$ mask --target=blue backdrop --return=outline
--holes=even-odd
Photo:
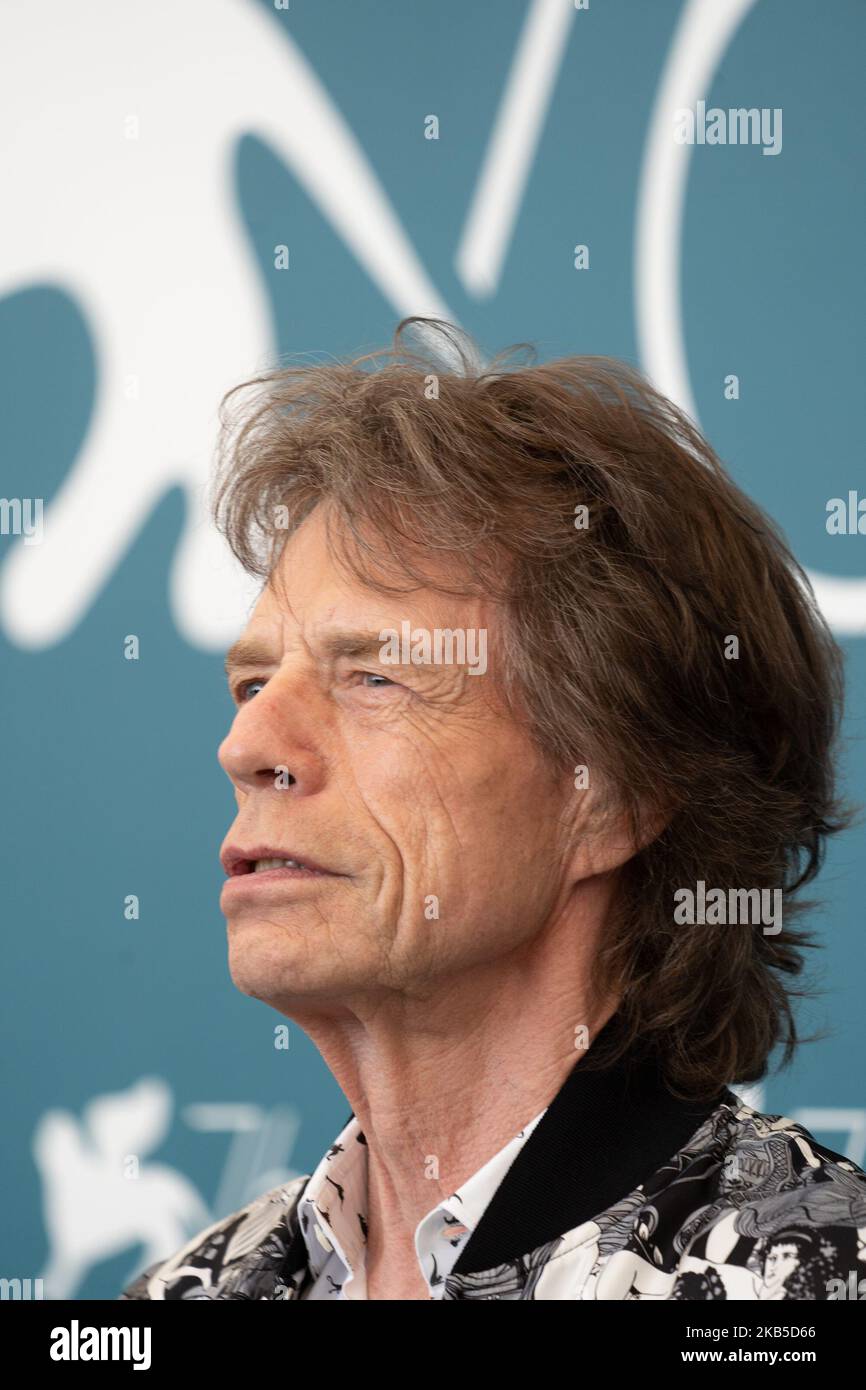
[[[220,663],[251,596],[217,550],[204,520],[204,490],[220,392],[278,353],[341,354],[386,343],[404,313],[442,312],[467,326],[489,350],[529,338],[544,358],[569,353],[613,354],[636,362],[696,417],[739,482],[783,524],[848,655],[847,792],[866,802],[866,534],[829,534],[828,501],[864,495],[863,82],[866,10],[858,0],[593,0],[290,0],[179,0],[6,3],[0,14],[0,141],[5,196],[0,239],[0,494],[45,507],[42,528],[25,537],[7,505],[0,540],[2,688],[3,1112],[1,1277],[44,1277],[49,1292],[80,1298],[113,1296],[138,1267],[285,1176],[312,1170],[349,1108],[315,1049],[293,1024],[288,1051],[274,1049],[275,1012],[237,993],[228,976],[217,849],[233,814],[233,796],[215,758],[231,714]],[[805,1122],[818,1138],[863,1164],[866,1147],[862,826],[838,839],[820,881],[824,997],[801,1011],[801,1023],[830,1033],[748,1098]],[[776,113],[776,153],[759,143],[678,144],[674,112],[698,103]]]

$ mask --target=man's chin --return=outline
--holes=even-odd
[[[247,922],[241,930],[234,929],[229,923],[228,967],[233,984],[242,993],[265,1003],[284,1012],[288,1004],[295,1003],[300,1006],[309,1001],[330,997],[333,991],[339,993],[339,983],[328,970],[325,952],[316,952],[313,956],[301,940],[272,923],[253,924]],[[339,971],[339,962],[334,962],[335,968]]]

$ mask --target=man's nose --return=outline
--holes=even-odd
[[[322,784],[324,766],[314,735],[315,718],[307,691],[303,697],[287,676],[277,675],[270,679],[260,692],[239,706],[228,734],[219,747],[218,760],[238,792],[291,790],[293,796],[313,794]]]

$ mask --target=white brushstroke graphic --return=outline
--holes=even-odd
[[[757,0],[687,0],[680,18],[660,81],[649,124],[637,200],[634,277],[637,335],[642,366],[659,390],[671,398],[700,426],[688,370],[680,290],[684,205],[692,148],[673,139],[673,117],[676,110],[695,107],[695,103],[708,95],[711,82],[733,38]],[[866,634],[866,578],[839,577],[807,571],[818,604],[831,627],[840,635]]]
[[[0,296],[42,283],[62,288],[79,304],[97,346],[98,381],[92,419],[78,459],[45,514],[45,539],[38,548],[16,544],[5,563],[0,590],[0,616],[12,642],[37,649],[62,641],[84,616],[167,489],[180,483],[185,490],[190,511],[171,573],[171,611],[181,635],[194,646],[218,650],[237,634],[253,592],[208,519],[206,501],[220,396],[269,360],[271,334],[268,302],[231,190],[232,159],[239,138],[252,133],[273,148],[397,314],[453,316],[435,291],[350,127],[290,38],[249,0],[51,3],[8,0],[0,9],[0,150],[4,197],[0,253]],[[140,382],[140,399],[128,400],[123,389],[130,376]],[[125,138],[133,120],[139,124],[139,139]]]

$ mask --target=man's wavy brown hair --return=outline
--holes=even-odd
[[[452,562],[455,581],[445,592],[478,593],[503,601],[506,611],[505,694],[547,758],[565,774],[581,763],[600,770],[620,792],[638,845],[660,804],[667,808],[666,826],[620,872],[620,890],[591,981],[601,999],[616,994],[626,1026],[613,1056],[643,1040],[661,1047],[671,1089],[692,1097],[715,1095],[722,1084],[760,1080],[778,1043],[786,1066],[800,1040],[792,1007],[811,934],[790,925],[805,905],[791,897],[819,872],[827,837],[852,819],[834,789],[834,750],[841,712],[841,654],[817,608],[808,581],[773,522],[738,488],[690,419],[629,365],[607,357],[578,356],[538,364],[526,343],[485,361],[469,336],[441,320],[410,318],[398,325],[392,347],[353,359],[279,366],[236,388],[224,400],[214,509],[217,521],[243,566],[264,579],[270,575],[288,535],[318,503],[340,524],[332,542],[353,573],[380,590],[429,584],[424,559]],[[782,889],[783,927],[775,936],[756,926],[676,925],[673,893],[700,880],[710,888]],[[728,638],[738,638],[738,660],[725,656]],[[573,524],[580,504],[588,509],[585,529]],[[279,506],[289,526],[274,529]]]

